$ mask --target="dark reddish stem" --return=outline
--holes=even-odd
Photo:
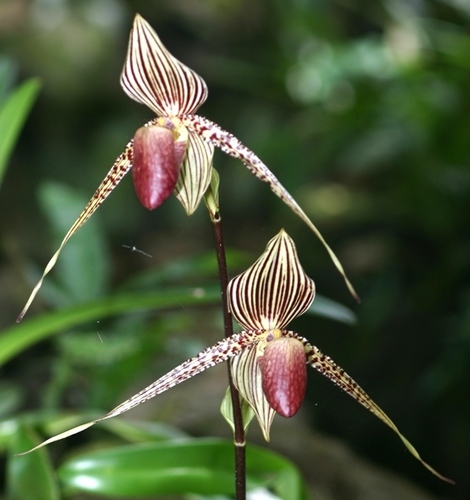
[[[246,500],[246,450],[245,435],[239,394],[234,384],[232,379],[229,359],[228,364],[228,372],[230,392],[231,396],[234,422],[235,481],[236,500]],[[221,288],[225,336],[229,337],[233,335],[233,328],[232,317],[228,307],[227,289],[229,281],[221,217],[219,211],[211,217],[213,224],[213,228],[217,259]]]

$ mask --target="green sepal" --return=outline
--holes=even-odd
[[[211,170],[211,180],[209,186],[204,195],[204,199],[212,221],[213,221],[219,218],[219,191],[220,177],[217,171],[213,167]]]
[[[231,397],[230,388],[227,388],[226,392],[221,404],[220,410],[222,415],[231,428],[234,433],[235,429],[233,414],[232,398]],[[240,395],[239,398],[240,398],[241,410],[243,422],[244,430],[246,432],[255,414],[252,408],[246,400]]]

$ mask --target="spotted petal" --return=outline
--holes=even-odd
[[[338,271],[339,271],[353,297],[359,302],[360,300],[358,295],[348,278],[340,261],[332,249],[328,244],[318,229],[313,223],[297,202],[271,171],[261,160],[257,155],[243,144],[234,136],[230,133],[224,130],[218,125],[205,118],[196,115],[182,117],[183,123],[187,126],[189,131],[193,131],[203,137],[209,142],[229,155],[242,161],[249,171],[262,181],[267,183],[270,187],[273,193],[281,199],[309,228],[318,238],[325,248]]]
[[[95,192],[90,200],[67,233],[61,243],[59,248],[48,263],[39,281],[34,288],[26,304],[17,319],[17,322],[21,321],[41,287],[45,277],[53,268],[64,246],[72,236],[93,214],[111,193],[119,183],[132,166],[133,158],[133,141],[129,141],[124,151],[116,160],[114,164]]]
[[[309,344],[307,340],[292,332],[283,332],[286,336],[297,339],[304,344],[307,355],[307,363],[329,379],[372,413],[394,431],[399,437],[411,454],[419,461],[433,474],[443,481],[453,484],[454,481],[443,476],[423,460],[417,451],[413,446],[402,434],[390,418],[350,376],[329,357],[325,355],[315,346]]]
[[[138,393],[119,405],[109,412],[98,419],[85,423],[52,437],[25,453],[28,453],[49,444],[63,439],[80,432],[100,422],[117,416],[126,412],[198,374],[211,367],[226,361],[230,358],[237,356],[242,352],[249,349],[258,340],[258,334],[255,332],[241,332],[243,333],[233,335],[218,342],[209,348],[202,351],[194,357],[186,361],[157,380]]]
[[[315,296],[315,284],[305,273],[298,259],[294,242],[285,231],[281,230],[278,235],[269,241],[265,250],[261,256],[248,270],[231,280],[228,287],[229,307],[234,319],[247,330],[258,330],[267,331],[273,329],[282,329],[291,321],[305,312],[311,304]]]
[[[121,85],[129,97],[147,106],[160,116],[176,116],[194,113],[206,100],[208,92],[206,84],[202,78],[171,55],[165,47],[153,29],[141,16],[137,14],[131,31],[127,56],[121,77]]]

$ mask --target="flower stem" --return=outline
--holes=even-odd
[[[234,441],[235,463],[235,482],[236,500],[245,500],[246,496],[246,448],[244,427],[239,394],[232,380],[230,365],[230,360],[228,360],[228,374],[234,422]],[[227,288],[229,282],[221,216],[218,210],[216,212],[212,212],[211,217],[212,222],[221,288],[222,303],[224,322],[225,336],[229,337],[233,335],[233,327],[231,314],[228,307]]]

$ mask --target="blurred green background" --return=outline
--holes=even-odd
[[[150,22],[172,54],[203,76],[209,87],[209,99],[198,112],[232,132],[259,155],[297,199],[338,254],[363,301],[356,306],[320,243],[297,218],[238,162],[217,152],[214,164],[221,176],[221,205],[228,247],[257,256],[271,237],[283,226],[296,242],[304,269],[315,279],[318,292],[352,308],[357,315],[356,325],[350,326],[310,316],[298,319],[292,326],[340,364],[383,407],[426,460],[458,483],[453,489],[438,482],[407,455],[395,435],[319,375],[311,373],[303,415],[316,431],[342,439],[360,455],[413,481],[440,498],[470,498],[470,377],[467,370],[470,357],[470,232],[468,228],[470,209],[470,4],[464,0],[384,0],[375,2],[320,0],[181,0],[163,1],[85,0],[0,0],[0,60],[11,85],[33,76],[41,78],[42,89],[8,167],[0,195],[0,328],[12,326],[36,278],[71,223],[137,128],[153,116],[150,111],[127,98],[118,84],[133,16],[138,11]],[[28,349],[1,369],[1,382],[18,394],[17,408],[110,408],[128,394],[221,335],[219,312],[212,309],[189,311],[182,310],[160,316],[135,313],[121,320],[71,331]],[[97,213],[85,240],[94,242],[89,255],[64,254],[27,316],[106,296],[137,275],[158,272],[174,260],[212,251],[211,227],[203,206],[188,220],[174,197],[152,214],[138,204],[129,176]],[[139,247],[152,259],[122,247]],[[165,339],[151,334],[158,328],[167,332]],[[96,332],[108,339],[103,349]]]

